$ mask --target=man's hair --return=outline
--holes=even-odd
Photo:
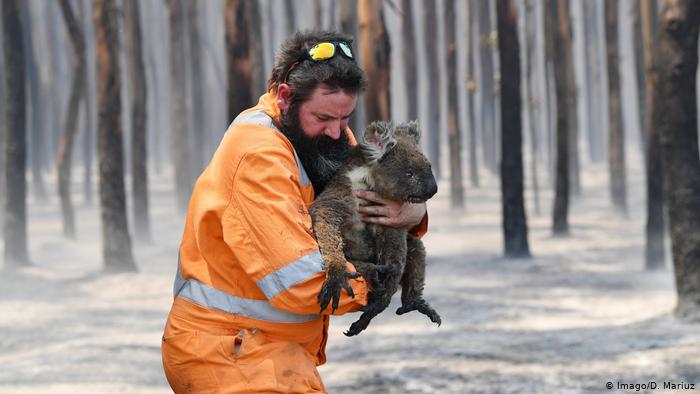
[[[307,60],[305,53],[316,44],[323,42],[346,42],[350,47],[354,39],[350,36],[332,31],[301,31],[294,34],[285,41],[276,57],[275,65],[268,83],[268,90],[277,88],[285,79],[292,92],[292,103],[301,103],[308,100],[315,88],[321,84],[326,85],[332,89],[338,89],[350,93],[358,93],[365,88],[367,81],[364,73],[357,63],[353,52],[354,59],[350,59],[339,53],[340,49],[336,47],[336,54],[332,58],[319,61]],[[289,70],[295,62],[299,62],[290,73]]]

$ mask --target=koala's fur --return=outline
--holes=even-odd
[[[361,274],[374,287],[369,295],[369,300],[359,320],[355,322],[345,334],[349,336],[357,334],[366,328],[372,318],[388,307],[392,296],[401,284],[402,289],[402,305],[397,311],[398,315],[414,310],[424,313],[434,322],[440,324],[441,320],[437,313],[423,298],[425,271],[425,251],[422,241],[407,234],[408,230],[362,223],[357,207],[366,202],[353,196],[352,190],[362,189],[373,191],[387,198],[415,203],[424,202],[437,192],[437,185],[429,162],[419,149],[420,133],[416,121],[395,126],[386,122],[374,122],[368,126],[362,141],[352,149],[349,159],[315,200],[310,210],[314,230],[324,262],[327,277],[319,297],[321,310],[325,309],[331,300],[333,311],[338,305],[340,293],[343,288],[352,296],[352,290],[347,281]],[[345,265],[346,258],[354,264],[359,273],[347,273]]]

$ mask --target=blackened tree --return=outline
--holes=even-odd
[[[529,257],[528,230],[524,206],[523,191],[522,137],[520,77],[520,53],[517,28],[517,11],[514,0],[497,0],[497,6],[499,51],[501,72],[500,85],[502,109],[501,114],[501,154],[500,175],[501,180],[503,224],[505,257]]]
[[[133,257],[127,223],[123,162],[123,148],[121,120],[120,78],[118,55],[119,51],[119,37],[117,25],[118,11],[114,0],[93,0],[93,11],[97,40],[98,102],[98,149],[100,182],[99,183],[103,240],[103,255],[106,272],[136,271],[136,266]]]
[[[700,160],[698,150],[697,104],[696,93],[696,75],[698,64],[698,31],[700,24],[700,2],[693,0],[664,0],[659,29],[659,40],[655,58],[658,66],[658,78],[655,90],[653,124],[660,134],[664,191],[664,201],[667,206],[678,301],[675,312],[679,318],[700,322]]]

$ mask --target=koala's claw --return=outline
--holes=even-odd
[[[412,300],[398,308],[395,313],[398,315],[402,315],[408,312],[415,310],[427,316],[434,323],[441,325],[441,318],[439,314],[428,304],[428,302],[421,298],[417,298],[419,299]]]
[[[318,296],[318,301],[320,305],[320,312],[322,313],[332,301],[331,313],[333,313],[338,307],[342,289],[345,289],[350,297],[354,298],[354,292],[348,281],[350,279],[356,279],[360,277],[359,272],[346,272],[338,278],[337,276],[328,275]]]

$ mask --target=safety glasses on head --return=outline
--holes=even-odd
[[[296,66],[304,60],[319,61],[327,60],[333,58],[337,52],[338,47],[341,53],[346,57],[352,60],[354,60],[353,54],[350,46],[347,42],[337,41],[331,42],[322,42],[315,45],[305,52],[303,58],[292,63],[285,75],[282,83],[287,83],[288,76]]]

